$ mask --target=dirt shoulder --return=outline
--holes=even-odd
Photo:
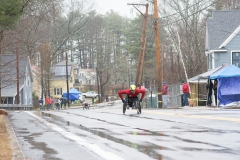
[[[8,117],[5,115],[0,115],[0,135],[1,139],[0,144],[0,151],[1,149],[0,155],[0,159],[9,160],[13,159],[12,158],[12,151],[13,153],[11,146],[10,147],[11,140],[8,134],[7,127],[6,129],[6,124],[5,119]]]
[[[7,112],[3,110],[0,110],[0,148],[0,159],[3,160],[25,160],[24,156],[22,152],[16,137],[12,126],[8,118]]]

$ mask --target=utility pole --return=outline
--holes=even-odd
[[[162,43],[162,60],[161,58],[162,62],[161,64],[163,65],[161,65],[162,69],[162,81],[164,81],[164,45]]]
[[[19,92],[19,58],[18,54],[19,56],[18,49],[19,49],[18,46],[18,40],[17,38],[16,45],[16,64],[17,78],[16,76],[17,82],[17,104],[20,104],[20,100],[19,95],[20,97]]]
[[[129,5],[133,5],[141,14],[142,15],[144,16],[144,22],[142,30],[142,34],[141,43],[138,62],[138,67],[136,77],[135,85],[140,87],[142,84],[143,67],[144,61],[144,57],[146,45],[146,28],[148,13],[148,6],[150,5],[146,4],[127,4]],[[142,5],[146,6],[146,9],[145,14],[141,13],[135,6],[136,5]]]
[[[1,95],[2,88],[2,83],[1,85],[2,81],[2,44],[3,36],[4,32],[2,31],[0,31],[0,105],[2,102],[2,93]]]
[[[69,100],[70,95],[69,94],[69,86],[68,73],[68,59],[67,52],[65,52],[66,54],[66,76],[67,90],[67,99],[68,109],[70,107]]]
[[[159,30],[158,23],[158,4],[157,0],[154,0],[154,17],[155,21],[154,21],[155,37],[156,53],[156,65],[157,79],[158,95],[158,104],[159,108],[162,108],[162,97],[160,93],[161,93],[162,83],[161,84],[162,76],[161,67],[161,63],[160,46]]]

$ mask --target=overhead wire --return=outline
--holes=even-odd
[[[205,2],[204,4],[199,7],[201,7],[205,5],[205,7],[189,15],[177,20],[175,20],[169,23],[169,21],[166,25],[162,25],[163,27],[171,25],[175,23],[179,23],[178,22],[183,20],[196,14],[203,11],[207,8],[211,6],[221,0],[217,0],[213,2],[212,2],[208,5],[206,6]],[[187,8],[173,14],[165,16],[166,17],[161,17],[161,18],[157,20],[159,21],[161,19],[176,15],[182,12],[183,11],[188,10],[188,9],[201,3],[202,2],[204,2],[204,0],[202,0],[194,4]],[[156,28],[153,28],[153,32],[154,30]],[[207,2],[209,2],[208,0]]]
[[[216,1],[212,3],[197,11],[189,15],[177,20],[175,20],[171,22],[169,22],[165,25],[163,25],[163,27],[171,24],[171,25],[178,22],[188,18],[196,14],[198,14],[198,13],[203,11],[214,4],[218,1],[221,1],[219,0]]]
[[[177,12],[166,16],[159,18],[162,19],[167,18],[178,14],[182,12],[190,9],[190,8],[195,6],[204,1],[206,0],[202,0],[192,5],[185,9],[181,10],[181,12]],[[209,0],[206,1],[209,2]],[[205,3],[204,2],[204,4],[205,4]],[[160,12],[159,11],[159,13],[160,13]]]

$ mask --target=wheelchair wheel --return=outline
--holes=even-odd
[[[137,113],[140,114],[141,114],[141,107],[140,103],[138,103],[137,108]]]
[[[126,110],[126,108],[127,104],[123,104],[123,114],[125,114]]]

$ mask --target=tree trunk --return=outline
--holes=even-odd
[[[2,55],[2,52],[1,54],[2,48],[2,43],[3,35],[3,31],[4,30],[0,31],[0,105],[2,101],[2,96],[1,95],[2,87],[1,89],[2,85],[1,82],[2,72],[1,70],[2,66],[1,68],[2,62],[2,57],[1,59]]]

